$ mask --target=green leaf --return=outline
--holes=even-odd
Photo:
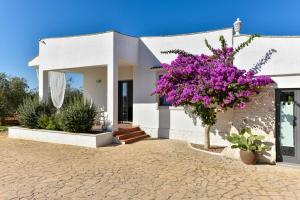
[[[208,43],[207,39],[205,39],[205,44],[208,49],[212,52],[213,52],[213,50],[212,46]]]
[[[230,135],[226,136],[226,138],[229,142],[233,144],[232,147],[233,148],[237,148],[248,151],[256,152],[260,152],[267,151],[271,149],[271,147],[267,146],[266,145],[262,143],[262,141],[264,138],[264,136],[260,135],[252,134],[251,129],[248,128],[246,129],[241,130],[240,134],[237,134],[233,133]],[[249,134],[243,134],[247,132]]]
[[[222,49],[226,49],[227,45],[227,43],[223,35],[222,34],[219,38],[219,40],[221,43],[221,45]]]

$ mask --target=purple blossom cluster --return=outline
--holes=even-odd
[[[166,72],[157,83],[156,90],[152,93],[162,96],[166,96],[168,101],[175,106],[201,103],[207,107],[214,107],[220,109],[224,109],[237,107],[242,108],[246,108],[246,103],[250,101],[251,96],[259,93],[261,88],[273,83],[273,80],[268,76],[257,76],[254,71],[248,71],[240,69],[233,65],[233,48],[227,48],[213,49],[213,55],[204,55],[188,56],[179,54],[176,59],[169,64],[164,64],[162,65]]]

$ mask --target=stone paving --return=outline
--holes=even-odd
[[[290,199],[300,199],[300,169],[265,165],[247,166],[239,162],[221,157],[210,155],[190,149],[185,142],[173,140],[147,140],[128,145],[104,147],[96,149],[82,148],[73,146],[52,144],[12,139],[0,136],[0,199],[136,199],[146,200],[155,199],[161,200],[168,199]]]

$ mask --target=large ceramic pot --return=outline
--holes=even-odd
[[[240,157],[243,163],[250,165],[256,164],[257,158],[257,154],[250,151],[248,151],[240,150]]]

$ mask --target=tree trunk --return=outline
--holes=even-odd
[[[204,142],[204,149],[209,149],[210,147],[210,130],[212,125],[207,125],[206,127],[205,125],[205,129]]]

